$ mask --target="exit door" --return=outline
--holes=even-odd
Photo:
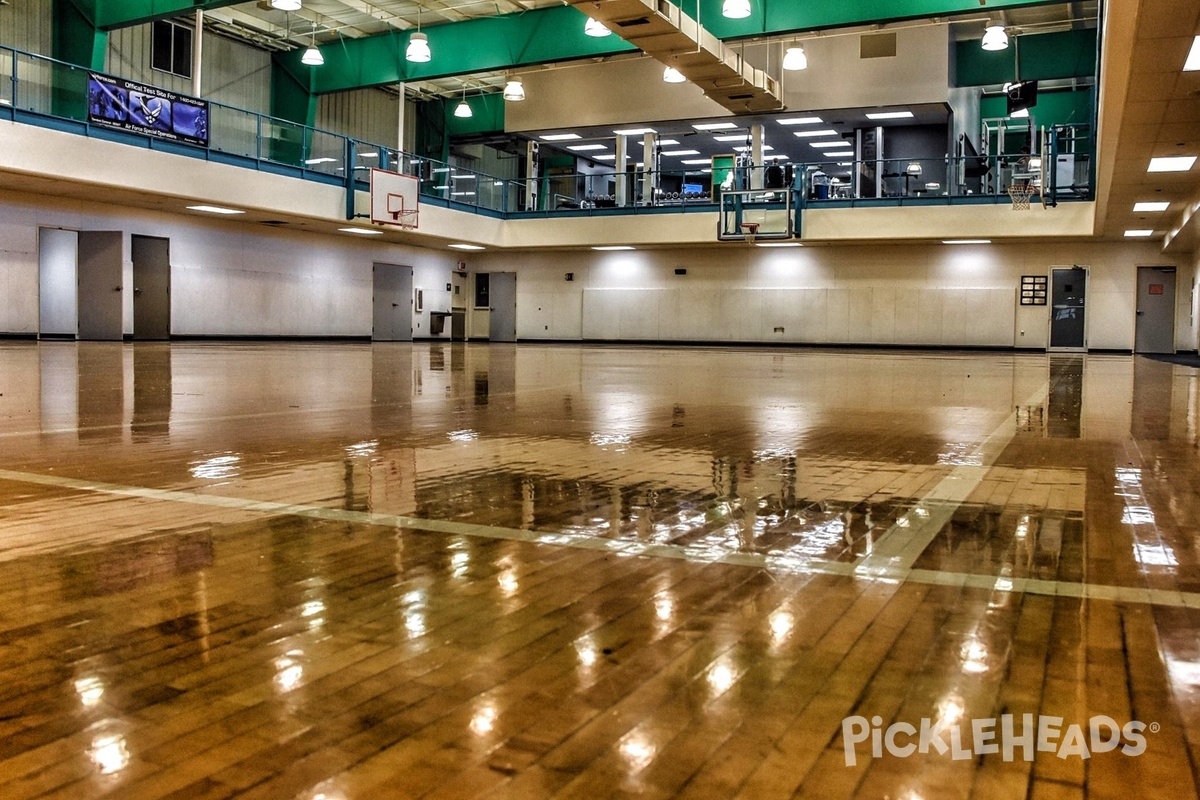
[[[374,288],[372,341],[412,341],[412,323],[413,271],[411,267],[379,263],[375,263],[373,269],[373,284]]]
[[[108,231],[81,231],[78,235],[77,294],[78,324],[78,338],[84,340],[105,340],[120,341],[123,337],[123,233]]]
[[[490,286],[490,305],[489,338],[490,342],[516,342],[516,273],[491,273],[489,278]]]
[[[1050,349],[1081,351],[1086,350],[1086,331],[1085,306],[1088,271],[1081,266],[1067,269],[1052,269]]]
[[[131,239],[131,252],[133,267],[133,313],[134,321],[133,338],[139,340],[164,340],[170,338],[170,270],[169,239],[135,235]]]
[[[1135,332],[1135,353],[1175,353],[1174,330],[1176,271],[1175,267],[1138,267],[1138,287]]]

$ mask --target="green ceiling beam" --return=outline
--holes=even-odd
[[[103,30],[111,30],[145,23],[156,19],[172,17],[190,13],[196,10],[208,10],[243,3],[247,0],[74,0],[95,26]]]
[[[545,63],[637,51],[635,47],[614,36],[599,38],[586,36],[583,31],[584,16],[572,7],[556,6],[537,11],[476,19],[427,27],[422,30],[428,37],[434,59],[422,64],[407,62],[404,55],[411,31],[398,31],[356,39],[348,39],[320,46],[326,64],[316,69],[301,65],[299,50],[288,54],[279,60],[297,79],[308,81],[312,92],[319,94],[358,88],[487,71],[526,67]]]

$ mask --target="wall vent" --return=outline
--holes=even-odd
[[[868,34],[860,36],[860,59],[868,59],[890,57],[896,57],[896,36],[894,32],[875,34]]]

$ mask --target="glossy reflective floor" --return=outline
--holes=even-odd
[[[7,344],[0,358],[0,797],[347,798],[1031,798],[1196,797],[1200,731],[1200,383],[1200,371],[1136,357],[502,345]],[[1031,738],[991,753],[1006,714]]]

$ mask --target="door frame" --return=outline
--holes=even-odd
[[[166,241],[167,257],[165,268],[166,284],[166,339],[142,339],[142,341],[167,341],[171,339],[173,318],[172,297],[173,272],[170,255],[171,251],[171,237],[131,233],[129,241],[129,262],[131,266],[130,278],[132,283],[132,305],[131,309],[132,325],[132,340],[139,340],[137,321],[137,310],[138,296],[141,290],[137,285],[137,266],[134,256],[134,239],[154,239]]]
[[[511,342],[515,343],[518,339],[517,298],[517,272],[513,271],[489,272],[489,319],[488,342],[497,341],[502,343],[510,341],[505,339],[492,339],[493,322],[496,317],[495,292],[495,283],[492,276],[499,275],[512,275],[511,283],[513,290],[512,305],[512,337]]]
[[[1091,287],[1090,266],[1084,265],[1073,265],[1063,266],[1057,265],[1050,267],[1049,272],[1048,300],[1049,310],[1047,317],[1047,336],[1046,340],[1048,353],[1086,353],[1088,349],[1089,331],[1091,316],[1088,312],[1087,299]],[[1054,282],[1054,274],[1055,270],[1070,271],[1080,269],[1084,271],[1085,275],[1084,318],[1083,343],[1081,347],[1053,346],[1053,338],[1054,306],[1053,302]]]
[[[1171,317],[1170,323],[1171,337],[1171,346],[1168,354],[1176,353],[1175,338],[1176,325],[1178,314],[1179,269],[1175,265],[1138,265],[1135,271],[1134,279],[1135,299],[1134,338],[1132,351],[1136,354],[1142,352],[1138,348],[1138,319],[1140,315],[1138,309],[1140,302],[1140,281],[1142,270],[1170,270],[1174,277],[1173,284],[1173,289],[1170,307]]]

